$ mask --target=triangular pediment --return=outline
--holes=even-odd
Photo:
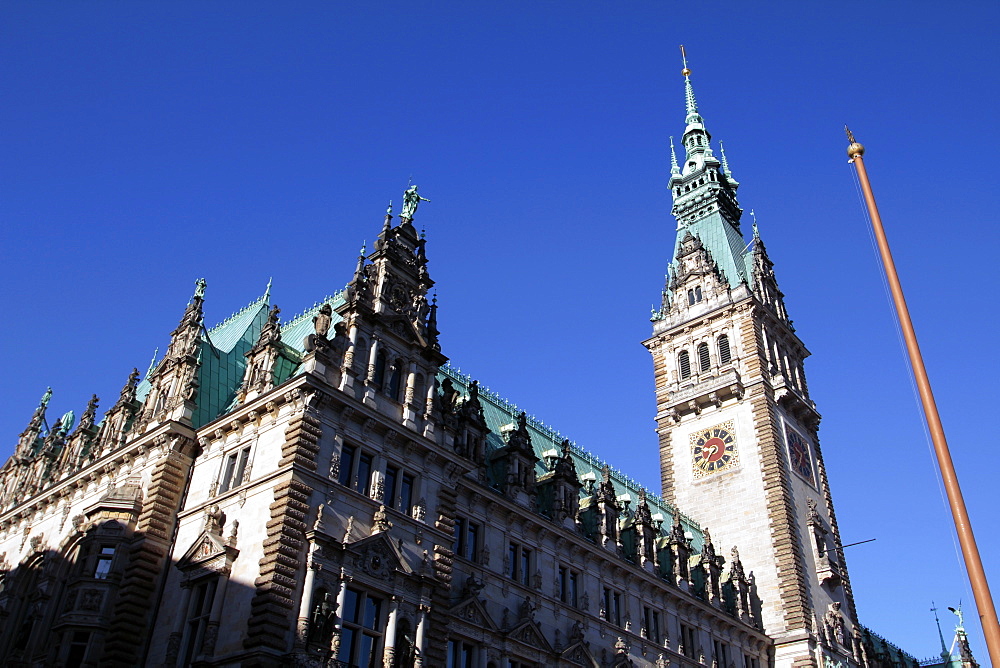
[[[542,634],[535,622],[529,619],[524,621],[507,633],[508,638],[537,649],[547,652],[552,652],[551,646]]]
[[[399,572],[408,575],[413,573],[415,569],[408,561],[399,549],[397,545],[386,533],[382,532],[350,544],[346,548],[347,556],[360,571],[376,578],[390,578],[394,573]]]
[[[482,601],[477,597],[473,596],[453,606],[451,611],[454,616],[472,625],[492,631],[499,629],[488,613]]]
[[[578,640],[563,650],[560,655],[560,658],[580,666],[588,668],[599,668],[600,664],[593,655],[586,643],[582,640]]]
[[[226,545],[222,538],[204,531],[195,541],[178,562],[177,567],[181,569],[191,566],[203,564],[211,561],[217,557],[226,553]]]

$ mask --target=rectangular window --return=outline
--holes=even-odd
[[[460,640],[449,640],[447,651],[447,661],[446,668],[478,668],[476,664],[476,647],[474,644]]]
[[[345,593],[344,605],[341,618],[343,623],[340,650],[338,658],[344,665],[365,668],[374,668],[380,664],[381,657],[383,628],[383,600],[358,590],[348,588]]]
[[[760,668],[760,663],[758,657],[748,656],[744,656],[744,668]]]
[[[605,620],[618,626],[622,626],[621,594],[613,589],[605,587],[603,591],[604,595],[604,602]]]
[[[96,561],[93,576],[96,579],[107,579],[108,575],[110,574],[116,548],[112,546],[102,546]]]
[[[90,633],[83,631],[73,631],[66,660],[64,664],[65,668],[81,668],[85,660],[90,638]]]
[[[399,475],[399,470],[395,467],[391,466],[387,466],[383,480],[383,503],[388,508],[397,508],[396,499],[396,492]]]
[[[578,607],[579,577],[579,573],[565,566],[559,566],[558,572],[559,584],[559,592],[560,600],[564,603],[574,607]]]
[[[696,653],[697,649],[696,644],[696,632],[694,628],[681,623],[680,627],[681,633],[682,652],[684,656],[692,659],[696,658]]]
[[[209,620],[215,594],[217,578],[210,578],[193,585],[186,617],[184,636],[184,657],[180,665],[188,665],[200,652]]]
[[[400,482],[400,486],[397,509],[401,512],[409,516],[411,515],[413,505],[412,500],[414,485],[414,477],[403,472]]]
[[[480,547],[479,543],[480,525],[465,518],[458,518],[455,523],[454,532],[453,552],[456,555],[472,561],[478,561]]]
[[[383,503],[388,508],[392,508],[409,516],[412,511],[412,500],[414,485],[414,476],[405,472],[394,466],[387,465],[383,481]]]
[[[660,633],[659,612],[650,607],[644,606],[643,611],[643,620],[646,634],[646,638],[656,643],[660,643]]]
[[[516,581],[526,586],[530,586],[532,569],[532,551],[512,541],[509,545],[507,572],[507,576]]]
[[[357,491],[368,496],[373,464],[373,459],[372,455],[365,453],[361,453],[358,459],[358,469],[354,487]]]
[[[345,487],[350,486],[353,479],[353,469],[356,456],[356,448],[352,446],[344,445],[341,452],[339,474],[338,482]]]
[[[728,645],[719,640],[713,640],[714,656],[720,668],[723,668],[729,665],[729,652]]]
[[[249,457],[250,446],[231,453],[225,459],[221,477],[219,483],[219,494],[223,493],[242,484],[246,472],[246,468]]]

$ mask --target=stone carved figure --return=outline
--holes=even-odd
[[[328,304],[323,304],[317,316],[313,318],[315,334],[320,337],[326,338],[332,323],[332,307]]]
[[[404,200],[400,216],[403,218],[412,219],[416,211],[418,206],[421,201],[431,201],[423,197],[418,194],[416,185],[412,185],[405,191],[403,196]]]

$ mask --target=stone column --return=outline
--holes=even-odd
[[[434,422],[431,418],[433,414],[435,394],[435,385],[433,375],[426,379],[427,391],[424,409],[424,416],[425,420],[423,433],[425,437],[432,438],[434,434]]]
[[[415,668],[421,668],[425,665],[423,657],[426,646],[426,637],[427,613],[430,607],[423,604],[419,606],[415,642],[417,650],[416,655]]]
[[[388,668],[393,665],[395,654],[395,646],[399,598],[394,595],[391,600],[386,629],[385,633],[384,666]]]
[[[372,406],[376,406],[375,393],[375,389],[373,384],[376,367],[377,356],[380,346],[380,341],[377,337],[373,336],[371,346],[369,353],[369,361],[365,381],[365,393],[363,402]]]
[[[345,351],[343,362],[341,369],[342,371],[340,385],[339,389],[343,391],[353,387],[354,379],[353,367],[356,349],[357,335],[358,331],[356,325],[351,325],[348,336],[348,344]]]
[[[404,426],[412,429],[416,427],[416,422],[419,417],[419,412],[415,410],[413,406],[415,399],[423,399],[414,397],[415,389],[416,372],[417,368],[415,362],[411,362],[408,367],[403,402],[403,420]]]
[[[310,548],[303,588],[297,622],[295,644],[296,649],[304,649],[307,645],[310,626],[310,617],[312,608],[316,573],[319,569],[319,565],[314,561],[313,554],[317,547],[313,543]]]
[[[346,591],[349,578],[343,569],[341,569],[340,580],[340,586],[337,599],[334,628],[331,640],[331,655],[335,660],[339,655],[344,607],[346,599]]]
[[[178,616],[175,622],[174,629],[169,636],[166,655],[163,665],[171,667],[176,665],[179,653],[185,623],[187,618],[190,602],[191,590],[190,583],[182,583],[181,587],[182,595],[182,599],[181,604],[178,609]]]

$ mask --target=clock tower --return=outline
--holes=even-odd
[[[776,666],[860,665],[864,652],[840,539],[817,433],[820,416],[809,396],[802,362],[809,354],[791,324],[764,244],[755,224],[748,240],[741,228],[742,211],[735,195],[739,185],[730,171],[720,143],[717,158],[694,95],[689,69],[685,63],[686,128],[682,137],[683,162],[679,165],[671,139],[671,190],[677,232],[660,310],[653,314],[653,336],[644,342],[654,361],[663,496],[710,529],[717,542],[739,546],[742,562],[754,574],[761,619],[767,633],[775,639]]]

